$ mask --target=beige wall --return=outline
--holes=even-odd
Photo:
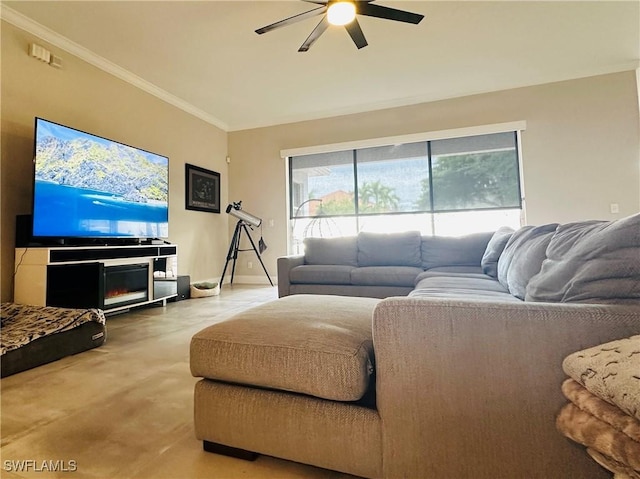
[[[168,104],[3,21],[1,51],[1,257],[1,301],[11,300],[13,293],[14,244],[15,215],[30,213],[32,189],[33,127],[35,115],[168,156],[170,160],[170,241],[178,245],[178,274],[190,274],[193,281],[219,277],[225,259],[228,242],[228,215],[207,213],[185,210],[184,164],[190,163],[221,172],[221,203],[226,206],[228,169],[225,159],[227,154],[227,133]],[[58,70],[27,56],[28,44],[35,41],[63,58],[65,68]]]
[[[271,275],[275,279],[277,257],[286,253],[286,162],[280,158],[279,150],[523,120],[528,124],[522,138],[524,178],[528,223],[563,222],[592,218],[614,218],[640,212],[640,166],[638,92],[635,72],[621,73],[320,120],[226,133],[8,24],[2,22],[1,93],[2,136],[1,153],[1,300],[12,298],[14,230],[15,215],[31,211],[33,119],[37,115],[168,156],[170,160],[170,240],[179,246],[179,274],[190,274],[193,280],[218,278],[225,263],[230,234],[236,222],[223,212],[219,215],[184,210],[184,164],[188,162],[222,173],[222,209],[230,201],[242,200],[245,210],[264,219],[264,237],[269,247],[263,258]],[[64,68],[59,71],[27,56],[27,45],[36,40],[64,59]],[[242,254],[237,271],[240,280],[262,282],[266,279],[252,252]],[[620,213],[615,216],[608,211],[610,203],[619,203]],[[246,261],[254,261],[253,271],[246,268]],[[228,150],[230,166],[224,161]]]
[[[527,223],[534,224],[592,219],[613,219],[640,212],[640,132],[636,78],[635,71],[621,73],[473,96],[366,113],[229,133],[230,177],[230,198],[242,200],[246,209],[267,220],[274,219],[275,228],[265,225],[264,234],[269,247],[264,257],[269,270],[275,274],[277,256],[286,254],[286,163],[279,155],[280,150],[294,148],[523,120],[528,124],[522,136],[522,146]],[[261,270],[248,270],[244,260],[239,263],[239,275],[265,276]],[[619,203],[620,214],[610,214],[610,203]]]

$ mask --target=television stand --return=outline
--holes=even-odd
[[[15,249],[15,264],[14,303],[77,308],[99,308],[108,313],[146,304],[159,303],[166,304],[166,300],[177,296],[177,246],[172,244],[152,245],[137,245],[123,246],[28,247]]]

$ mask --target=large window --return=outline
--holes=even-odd
[[[305,237],[314,236],[327,237],[353,235],[360,231],[391,232],[417,230],[426,235],[459,235],[481,231],[489,231],[503,225],[519,227],[522,208],[517,141],[517,132],[506,132],[462,137],[295,156],[289,157],[291,240],[295,252]]]

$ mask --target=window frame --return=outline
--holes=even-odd
[[[526,128],[526,121],[512,122],[438,131],[339,143],[281,150],[281,157],[287,161],[287,218],[289,225],[288,231],[292,234],[292,224],[298,219],[315,217],[311,215],[298,215],[293,211],[294,199],[293,166],[292,157],[324,153],[344,152],[351,150],[353,157],[352,162],[354,170],[354,213],[330,215],[326,215],[327,218],[346,217],[355,217],[356,228],[359,232],[360,225],[358,217],[379,216],[381,213],[360,213],[358,206],[358,185],[357,150],[367,148],[412,143],[425,142],[427,146],[426,154],[428,161],[430,206],[430,210],[422,210],[382,213],[391,216],[401,215],[430,214],[432,223],[436,214],[472,211],[491,211],[520,209],[521,225],[525,217],[525,198],[523,180],[523,165],[521,143],[521,134]],[[506,207],[443,209],[434,209],[434,200],[432,166],[433,158],[431,148],[431,142],[436,140],[461,138],[474,136],[495,134],[498,133],[514,133],[514,146],[517,157],[517,173],[518,205]],[[292,239],[290,233],[287,240],[290,248]]]

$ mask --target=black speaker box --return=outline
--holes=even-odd
[[[178,275],[177,278],[177,294],[176,301],[178,301],[190,298],[190,276],[186,275]]]

